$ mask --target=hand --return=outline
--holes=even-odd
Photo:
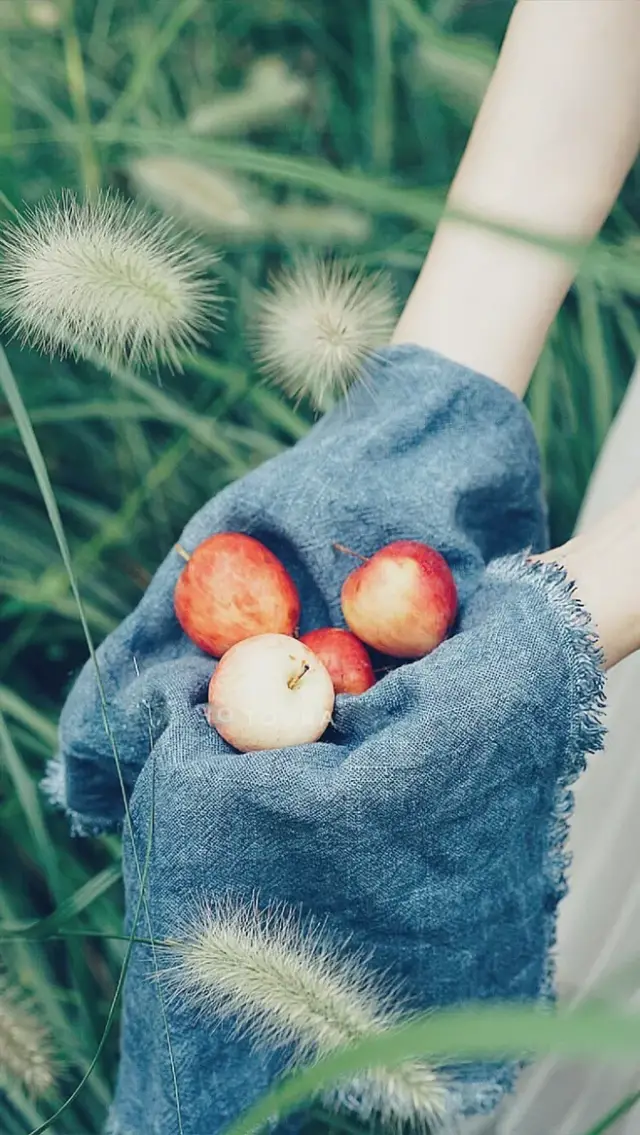
[[[631,497],[592,528],[580,533],[563,546],[538,557],[542,561],[559,563],[576,582],[578,595],[591,614],[604,654],[606,667],[610,668],[640,647],[640,492],[635,492]]]

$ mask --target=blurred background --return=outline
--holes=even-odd
[[[85,363],[52,361],[4,341],[54,486],[93,636],[98,642],[131,610],[190,515],[220,487],[302,436],[314,418],[305,405],[295,408],[257,375],[248,344],[253,299],[272,271],[302,248],[349,258],[392,275],[401,303],[411,288],[492,70],[512,7],[509,0],[220,0],[16,0],[0,0],[0,226],[21,209],[67,187],[80,192],[108,186],[181,219],[206,245],[225,253],[217,269],[225,298],[225,323],[179,373],[110,375]],[[65,820],[46,811],[37,786],[55,744],[57,715],[70,682],[87,655],[84,634],[32,469],[8,406],[0,401],[0,954],[6,987],[25,990],[32,1020],[53,1037],[54,1085],[37,1101],[26,1078],[0,1064],[0,1132],[25,1135],[62,1104],[89,1066],[103,1032],[122,960],[119,842],[116,836],[81,842],[69,839]],[[640,194],[635,170],[602,233],[602,278],[579,281],[561,310],[531,386],[528,400],[543,455],[553,543],[569,536],[595,459],[627,383],[639,345]],[[118,1040],[113,1029],[87,1085],[51,1129],[59,1135],[94,1135],[101,1127],[113,1082]]]

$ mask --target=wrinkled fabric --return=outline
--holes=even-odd
[[[546,547],[546,521],[537,448],[528,412],[508,390],[431,352],[404,345],[383,350],[348,396],[292,448],[221,492],[192,518],[179,539],[188,552],[213,532],[236,529],[259,538],[281,558],[299,588],[302,604],[301,633],[326,624],[343,626],[339,589],[355,564],[333,546],[336,541],[366,556],[396,538],[423,540],[443,553],[454,573],[461,603],[451,637],[427,657],[389,670],[365,695],[337,697],[332,727],[321,741],[284,750],[239,754],[209,726],[205,714],[207,686],[216,663],[187,640],[175,618],[171,597],[184,562],[172,548],[136,610],[98,650],[109,724],[107,733],[93,667],[87,663],[68,699],[60,724],[60,756],[49,777],[49,792],[66,807],[76,831],[89,834],[121,823],[124,803],[112,747],[117,746],[132,821],[123,831],[128,928],[139,905],[139,865],[146,857],[148,908],[155,939],[175,939],[203,902],[280,904],[366,960],[372,974],[400,989],[406,1012],[487,999],[532,1000],[551,996],[556,909],[564,889],[566,820],[571,804],[569,786],[602,742],[603,670],[588,619],[559,567],[530,563],[523,552]],[[269,1088],[292,1054],[276,1047],[256,1050],[253,1036],[176,996],[160,1001],[151,947],[135,945],[125,986],[120,1077],[111,1123],[118,1135],[175,1135],[177,1106],[165,1032],[169,1031],[184,1135],[214,1135]],[[513,1082],[512,1065],[466,1064],[446,1072],[447,1111],[452,1116],[489,1110]],[[358,1111],[359,1101],[345,1092],[343,1105]]]

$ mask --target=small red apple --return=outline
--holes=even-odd
[[[184,631],[203,651],[219,658],[240,640],[266,633],[292,635],[297,627],[300,613],[300,601],[294,582],[278,558],[258,540],[242,533],[224,532],[212,536],[200,543],[189,557],[185,568],[178,580],[174,594],[175,613]]]
[[[374,684],[376,679],[370,657],[363,643],[351,632],[339,628],[323,627],[301,636],[300,641],[310,648],[321,660],[330,674],[336,694],[362,694]]]
[[[341,599],[345,620],[352,631],[368,645],[384,653],[398,658],[415,659],[429,653],[442,642],[454,620],[457,607],[457,591],[451,571],[442,555],[424,543],[408,540],[399,540],[383,547],[348,576],[342,588]]]
[[[317,656],[299,640],[279,634],[266,634],[243,640],[230,649],[220,661],[210,681],[207,712],[208,721],[229,743],[242,752],[282,748],[318,740],[329,725],[335,697],[332,681],[326,668]]]

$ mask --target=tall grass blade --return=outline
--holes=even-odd
[[[606,1058],[640,1055],[640,1018],[608,1011],[598,1006],[587,1006],[565,1014],[505,1005],[475,1007],[471,1009],[435,1012],[377,1038],[368,1040],[323,1058],[313,1065],[280,1083],[227,1129],[226,1135],[248,1135],[275,1116],[283,1117],[333,1083],[374,1067],[392,1067],[407,1061],[422,1059],[459,1062],[470,1059],[532,1056],[554,1053],[579,1058],[595,1057]]]

